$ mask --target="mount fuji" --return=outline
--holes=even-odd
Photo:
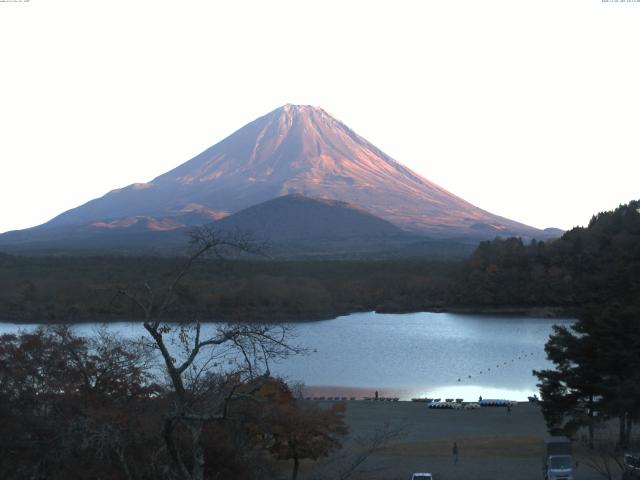
[[[299,205],[316,205],[312,202],[299,202],[302,197],[319,201],[341,211],[346,208],[361,215],[369,215],[366,225],[379,225],[387,235],[392,227],[403,233],[438,239],[450,238],[476,240],[504,236],[545,239],[550,233],[491,213],[477,207],[403,166],[322,109],[317,107],[287,104],[253,121],[192,159],[146,183],[137,183],[115,190],[59,215],[43,225],[29,229],[0,235],[0,244],[45,244],[54,237],[59,245],[68,236],[81,245],[83,237],[93,241],[104,232],[107,237],[118,237],[120,244],[126,244],[128,233],[151,239],[153,232],[164,233],[181,230],[190,226],[219,222],[223,225],[238,223],[226,218],[267,201],[266,208],[277,209],[269,213],[272,232],[278,229],[278,206],[284,202],[268,202],[281,197],[293,195]],[[303,214],[297,214],[301,236],[312,220]],[[354,236],[360,235],[357,228],[362,222],[354,221]],[[345,217],[341,214],[341,233],[345,233]],[[372,223],[371,216],[377,217],[385,222]],[[296,231],[288,220],[287,231]],[[327,230],[331,232],[331,222],[325,222]],[[372,236],[369,228],[361,235]],[[331,214],[323,207],[322,211],[331,219]]]

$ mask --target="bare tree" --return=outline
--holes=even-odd
[[[615,439],[611,438],[597,440],[591,444],[589,450],[581,451],[577,457],[579,462],[595,472],[600,476],[609,480],[620,478],[623,469],[622,462],[622,453]]]
[[[593,471],[603,478],[610,480],[621,478],[625,478],[624,453],[631,451],[638,451],[640,444],[640,437],[636,436],[630,436],[627,442],[626,446],[621,443],[615,427],[615,421],[613,420],[607,424],[602,422],[599,426],[601,431],[599,437],[590,442],[583,440],[579,446],[576,456],[580,464],[585,466]]]
[[[151,343],[159,352],[163,369],[167,376],[171,402],[165,414],[162,434],[175,476],[184,480],[200,480],[204,478],[205,460],[202,435],[206,425],[213,422],[223,422],[227,416],[229,402],[250,396],[262,386],[259,381],[252,381],[252,389],[240,388],[249,381],[269,376],[269,361],[299,352],[297,348],[289,344],[291,333],[288,327],[248,323],[229,323],[203,326],[199,320],[177,324],[166,321],[163,316],[172,304],[178,288],[196,261],[208,255],[220,260],[239,253],[257,254],[262,247],[243,234],[224,235],[210,228],[199,228],[191,231],[191,249],[184,265],[159,296],[147,282],[137,293],[128,288],[119,288],[117,294],[127,298],[140,309],[144,316],[144,327],[151,338]],[[177,432],[183,426],[190,436],[190,458],[184,459]]]

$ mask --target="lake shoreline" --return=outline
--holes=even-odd
[[[467,401],[480,397],[523,400],[536,391],[536,381],[531,372],[547,367],[544,345],[554,324],[568,325],[572,320],[557,320],[546,317],[488,314],[432,313],[388,314],[368,312],[342,316],[331,320],[288,323],[287,341],[304,350],[304,354],[270,360],[270,372],[294,385],[305,385],[312,388],[306,396],[343,397],[368,397],[378,391],[380,396],[406,399],[430,397],[435,398],[461,398]],[[92,322],[77,323],[71,327],[78,336],[90,336],[103,329],[135,342],[147,334],[142,321]],[[0,323],[0,334],[12,334],[48,326],[35,323]],[[202,335],[216,335],[219,322],[202,323]],[[180,333],[179,324],[174,323],[173,334]]]
[[[209,316],[205,314],[198,315],[190,313],[183,316],[175,315],[166,316],[163,320],[172,323],[191,323],[199,319],[203,323],[302,323],[328,320],[359,313],[398,314],[425,313],[449,313],[477,315],[519,316],[563,319],[576,317],[579,311],[577,307],[543,306],[504,306],[500,305],[492,306],[475,306],[453,305],[451,306],[435,306],[419,309],[409,309],[380,307],[373,309],[367,308],[328,312],[298,312],[294,313],[249,311],[242,313],[227,313],[216,316]],[[145,320],[137,317],[128,317],[100,314],[96,315],[70,318],[65,319],[5,318],[0,319],[0,323],[11,324],[32,324],[36,323],[45,325],[98,323],[141,322]],[[185,317],[189,319],[180,320]]]

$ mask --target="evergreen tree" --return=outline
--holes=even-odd
[[[539,377],[542,402],[542,410],[550,432],[574,435],[578,428],[588,425],[590,444],[593,444],[594,422],[598,419],[616,416],[619,420],[619,444],[624,446],[628,444],[633,423],[640,415],[640,312],[637,307],[615,305],[587,311],[572,328],[556,327],[545,348],[549,359],[555,364],[556,369],[533,372]]]

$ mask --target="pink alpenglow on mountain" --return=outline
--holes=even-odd
[[[516,235],[542,238],[546,235],[541,231],[480,209],[406,168],[320,108],[309,106],[285,105],[255,120],[187,162],[145,184],[136,184],[116,190],[56,217],[43,227],[93,225],[97,228],[112,228],[130,223],[132,218],[150,218],[149,225],[161,229],[192,224],[208,219],[215,220],[249,207],[284,195],[298,194],[313,198],[346,202],[390,222],[406,231],[441,237],[492,237],[498,235]]]

